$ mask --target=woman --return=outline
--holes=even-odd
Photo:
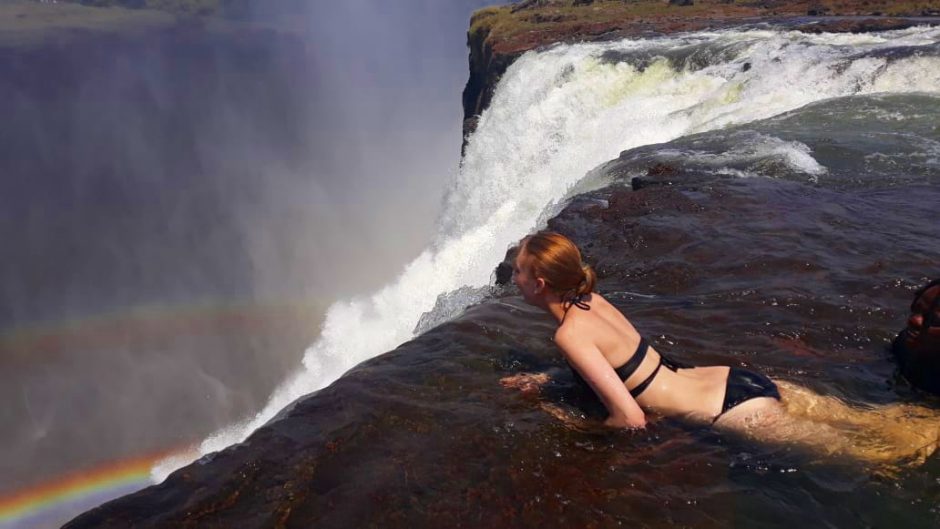
[[[930,454],[937,446],[937,412],[913,406],[893,406],[867,410],[855,409],[834,398],[819,396],[797,385],[773,381],[758,373],[726,366],[688,367],[672,361],[648,344],[620,311],[594,291],[596,277],[592,269],[581,261],[581,253],[571,240],[554,232],[541,232],[522,240],[514,262],[513,277],[526,302],[545,309],[560,323],[553,338],[574,371],[591,387],[610,413],[604,424],[615,427],[644,428],[648,410],[667,416],[677,416],[760,437],[812,445],[832,453],[843,453],[867,460],[884,461]],[[547,381],[547,376],[522,374],[502,380],[504,385],[528,390]],[[886,430],[879,432],[869,429],[859,436],[857,426]],[[907,424],[894,427],[903,416]],[[843,433],[832,424],[848,427]]]

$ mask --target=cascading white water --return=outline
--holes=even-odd
[[[354,365],[391,349],[410,338],[421,315],[432,309],[438,296],[465,286],[483,287],[508,246],[535,228],[545,208],[560,200],[591,169],[615,157],[623,150],[760,119],[828,98],[880,92],[940,92],[940,29],[915,28],[907,30],[863,35],[813,35],[765,30],[708,32],[653,40],[555,46],[545,51],[526,53],[507,70],[468,144],[461,169],[448,194],[439,232],[433,245],[408,265],[397,279],[368,298],[338,302],[329,309],[320,338],[306,351],[303,369],[277,391],[263,411],[250,420],[217,433],[201,445],[203,455],[240,441],[296,398],[326,386]],[[771,148],[783,150],[795,166],[815,175],[824,172],[804,146],[767,138]],[[685,48],[714,58],[699,63],[666,59]],[[153,477],[158,480],[186,461],[172,460],[155,467]],[[925,53],[887,54],[884,50],[922,48]],[[645,57],[644,61],[631,61],[628,57]],[[468,292],[467,303],[477,298]]]

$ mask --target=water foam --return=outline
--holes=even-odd
[[[762,176],[767,177],[781,177],[789,174],[805,175],[807,180],[817,184],[820,176],[827,174],[829,170],[819,163],[812,155],[810,147],[800,141],[788,141],[770,135],[748,130],[730,132],[722,141],[732,147],[717,154],[711,150],[683,149],[659,149],[655,151],[656,160],[664,163],[697,168],[715,173],[745,178]],[[624,176],[638,176],[644,174],[649,165],[648,152],[635,152],[636,157],[630,160],[634,174]],[[692,146],[698,146],[698,142],[692,142]]]
[[[915,28],[907,30],[865,35],[806,35],[794,32],[756,31],[710,32],[651,40],[556,46],[541,52],[528,52],[510,66],[497,87],[490,108],[481,115],[476,133],[469,138],[461,168],[446,197],[439,231],[433,245],[407,266],[399,277],[370,297],[337,303],[329,309],[320,338],[306,351],[303,370],[281,386],[261,412],[251,420],[217,433],[201,445],[203,455],[240,441],[296,398],[326,386],[354,365],[389,350],[410,338],[421,316],[433,308],[438,296],[469,285],[464,303],[472,302],[509,246],[543,221],[546,208],[560,201],[589,170],[617,156],[622,150],[765,118],[827,98],[875,92],[934,92],[940,90],[940,58],[929,56],[889,57],[879,51],[898,46],[930,46],[940,41],[940,29]],[[765,138],[754,149],[774,149],[789,166],[816,176],[825,173],[804,146]],[[701,67],[668,60],[668,51],[685,46],[720,49],[725,54]],[[641,51],[654,60],[633,63],[604,60],[612,52],[628,57]],[[152,477],[158,481],[180,463],[176,461],[156,466]],[[449,314],[456,314],[454,298],[441,304]]]

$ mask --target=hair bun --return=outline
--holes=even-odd
[[[594,291],[596,283],[596,275],[592,267],[589,265],[582,263],[581,266],[583,277],[578,289],[578,294],[581,295],[588,294]]]

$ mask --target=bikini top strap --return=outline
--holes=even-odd
[[[588,294],[586,293],[572,296],[566,299],[563,303],[566,312],[571,306],[575,306],[583,310],[590,310],[590,306],[584,300]]]
[[[642,336],[635,352],[626,363],[615,369],[615,372],[620,376],[621,380],[626,380],[637,370],[644,360],[648,351],[648,343]]]
[[[592,308],[584,300],[587,294],[581,294],[570,298],[563,302],[564,314],[561,323],[563,323],[571,307],[573,306],[583,310],[589,311]]]
[[[664,363],[660,362],[653,371],[645,380],[629,391],[631,395],[635,398],[637,398],[645,391],[655,378],[663,364]]]
[[[683,364],[674,361],[660,354],[659,361],[653,372],[634,388],[629,390],[632,396],[636,398],[642,394],[654,380],[660,369],[664,365],[669,369],[675,372],[679,369],[689,367]],[[641,341],[635,354],[623,365],[615,370],[618,375],[625,381],[638,369],[647,354],[649,346],[647,341],[641,337]]]
[[[572,300],[572,304],[580,309],[589,311],[592,308],[583,299],[587,296],[584,294],[576,296]]]

